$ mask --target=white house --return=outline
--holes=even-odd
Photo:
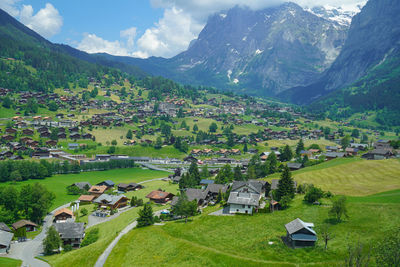
[[[254,210],[259,207],[259,202],[261,198],[264,191],[263,184],[257,181],[234,181],[231,192],[229,196],[228,202],[229,206],[229,213],[233,214],[235,213],[252,214]]]

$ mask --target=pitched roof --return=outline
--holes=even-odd
[[[225,193],[227,191],[228,187],[228,185],[218,184],[208,184],[207,189],[206,187],[207,194],[208,192],[213,193],[219,193],[220,189],[222,193]]]
[[[214,180],[202,179],[200,182],[200,184],[205,184],[203,185],[208,184],[206,185],[210,184],[213,184],[214,182]]]
[[[113,186],[116,184],[112,181],[110,180],[106,180],[102,182],[97,184],[97,185],[101,185],[104,184],[108,186]]]
[[[257,181],[253,180],[254,181],[234,181],[232,186],[232,190],[230,191],[236,191],[241,188],[245,186],[246,186],[258,193],[261,193],[263,185]]]
[[[71,185],[73,185],[78,187],[78,188],[83,190],[83,188],[84,190],[86,185],[90,188],[92,185],[88,182],[78,182]]]
[[[91,193],[103,193],[107,190],[107,186],[103,185],[99,186],[95,185],[97,186],[92,186],[89,190],[88,192]]]
[[[84,234],[84,223],[68,222],[64,222],[66,223],[55,223],[54,225],[57,231],[60,235],[62,239],[81,238],[83,238]]]
[[[251,193],[247,193],[231,192],[229,196],[228,203],[228,204],[232,204],[247,205],[258,206],[259,204],[260,194],[256,193],[257,194]]]
[[[0,246],[4,246],[7,247],[9,246],[14,235],[12,232],[11,232],[0,230]]]
[[[0,223],[0,230],[9,232],[13,232],[12,231],[5,223],[1,222]]]
[[[80,201],[88,201],[90,202],[94,200],[95,198],[95,196],[93,195],[82,195],[77,199]]]
[[[291,234],[295,233],[302,229],[306,229],[307,230],[312,234],[316,235],[316,232],[311,228],[315,225],[312,223],[306,223],[301,220],[301,219],[298,218],[294,220],[285,225],[285,227],[288,233]]]
[[[187,188],[186,190],[186,194],[189,201],[198,200],[196,201],[204,200],[206,198],[207,194],[207,192],[200,189]]]
[[[125,198],[127,199],[128,198],[124,195],[115,195],[103,194],[97,198],[94,202],[100,204],[105,203],[110,205],[114,205],[115,204],[122,199]]]
[[[289,168],[296,169],[300,169],[302,167],[302,163],[287,163],[287,167]]]
[[[146,196],[146,198],[155,199],[163,199],[167,197],[167,196],[171,194],[172,193],[161,191],[156,190],[151,192]]]
[[[20,220],[12,224],[12,226],[15,230],[28,225],[36,227],[38,226],[34,223],[28,220]]]
[[[54,215],[55,216],[57,216],[63,213],[65,213],[69,215],[73,216],[73,212],[69,209],[67,208],[64,208],[57,210]]]

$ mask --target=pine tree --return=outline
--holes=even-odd
[[[236,166],[234,169],[234,180],[236,181],[240,181],[244,180],[244,177],[241,171],[241,170],[240,166]]]
[[[45,255],[50,255],[54,253],[56,251],[58,251],[61,245],[61,239],[59,235],[54,226],[52,226],[48,229],[46,237],[43,241],[43,246]]]
[[[246,153],[248,152],[248,147],[246,142],[244,145],[243,152]]]
[[[128,139],[132,139],[133,138],[133,134],[131,130],[129,129],[126,135],[127,140]]]
[[[281,160],[282,162],[286,161],[290,161],[293,157],[293,155],[292,151],[289,146],[290,145],[286,145],[283,150],[282,154],[281,155]]]
[[[302,139],[300,139],[297,145],[296,150],[296,155],[298,158],[301,154],[301,150],[302,152],[305,148],[304,149],[304,144]]]
[[[199,172],[197,163],[194,161],[193,161],[190,166],[189,169],[190,177],[191,175],[194,180],[197,186],[198,184],[199,186],[201,179],[201,177]]]
[[[267,159],[267,160],[269,163],[269,174],[275,173],[276,171],[277,166],[278,162],[277,159],[276,154],[272,151],[269,155]]]
[[[278,184],[278,188],[276,192],[276,197],[278,201],[284,196],[288,196],[293,199],[295,194],[294,182],[291,176],[291,173],[288,167],[285,165]]]
[[[142,227],[152,225],[154,224],[153,210],[150,204],[145,204],[142,210],[139,211],[139,217],[137,220],[137,227]]]

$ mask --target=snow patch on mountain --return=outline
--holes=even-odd
[[[335,7],[330,5],[317,6],[310,8],[306,7],[305,10],[317,16],[328,20],[333,21],[341,25],[350,26],[353,17],[360,12],[362,8],[366,3],[368,1],[360,1],[359,3],[352,5],[344,5]]]

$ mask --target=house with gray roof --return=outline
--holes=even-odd
[[[229,213],[233,214],[235,213],[252,214],[254,210],[256,210],[259,206],[259,202],[265,191],[263,184],[258,182],[256,179],[252,181],[234,181],[232,185],[231,191],[227,202],[229,205]]]
[[[298,218],[294,220],[285,225],[285,226],[287,233],[287,242],[294,248],[298,248],[305,247],[314,246],[316,241],[317,241],[317,235],[315,231],[313,230],[314,226],[314,224],[305,222]]]
[[[12,240],[14,235],[13,233],[8,231],[0,230],[0,253],[8,253],[9,247],[10,249],[11,240]]]
[[[99,208],[107,208],[114,209],[121,208],[127,206],[128,202],[128,198],[124,195],[115,195],[103,194],[101,195],[92,202],[98,204]]]
[[[70,186],[75,186],[81,190],[86,190],[86,191],[90,189],[92,185],[88,182],[78,182],[73,184]]]
[[[56,230],[59,234],[65,246],[66,245],[70,245],[74,248],[79,248],[85,234],[84,227],[84,223],[68,222],[65,222],[61,223],[55,223],[54,225]]]

